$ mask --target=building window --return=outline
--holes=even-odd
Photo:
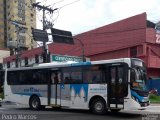
[[[134,58],[137,57],[137,47],[131,47],[130,50],[130,57],[133,57],[131,58],[135,57]]]
[[[25,19],[25,16],[24,18],[25,14],[25,1],[23,0],[18,0],[18,17],[23,18],[21,19]]]

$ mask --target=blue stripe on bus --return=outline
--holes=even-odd
[[[76,66],[87,65],[91,65],[91,62],[80,62],[78,63],[74,63],[70,65],[72,66]]]
[[[30,96],[34,94],[39,95],[37,96],[42,97],[42,95],[35,93],[15,93],[13,94],[23,95]]]
[[[75,95],[73,96],[76,96],[83,97],[85,101],[87,101],[88,93],[88,84],[71,84],[70,87],[71,93],[73,88],[73,91],[74,89]],[[81,92],[84,92],[84,96],[80,96],[83,94]],[[82,90],[83,90],[84,91],[82,91]]]

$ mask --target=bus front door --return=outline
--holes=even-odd
[[[111,110],[119,110],[124,108],[124,98],[126,94],[125,93],[126,88],[125,84],[124,84],[126,80],[124,79],[126,79],[125,74],[125,67],[122,65],[114,65],[116,66],[111,66],[107,69],[109,70],[108,73],[108,97],[107,95],[108,99],[108,108]]]
[[[59,81],[59,77],[58,79],[59,75],[58,77],[59,73],[60,72],[54,71],[52,72],[51,73],[51,81],[49,87],[50,94],[49,97],[50,95],[49,100],[49,104],[54,107],[54,106],[57,107],[61,105],[61,87]]]

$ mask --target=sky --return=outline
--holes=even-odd
[[[55,10],[53,14],[51,15],[47,15],[47,19],[54,24],[54,28],[70,31],[75,35],[78,34],[97,28],[120,20],[145,12],[147,13],[147,19],[151,21],[156,23],[156,22],[160,21],[160,0],[37,0],[37,2],[41,2],[40,5],[45,5],[52,8],[53,9],[58,8],[58,10]],[[37,25],[40,29],[40,21],[42,18],[42,13],[38,11],[37,16]]]

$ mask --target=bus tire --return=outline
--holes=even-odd
[[[41,107],[40,100],[38,96],[35,96],[31,97],[31,98],[29,102],[29,105],[31,109],[35,110],[39,110]]]
[[[91,104],[91,109],[93,113],[98,114],[105,114],[107,110],[106,109],[106,104],[104,100],[100,98],[97,98],[93,100]]]

